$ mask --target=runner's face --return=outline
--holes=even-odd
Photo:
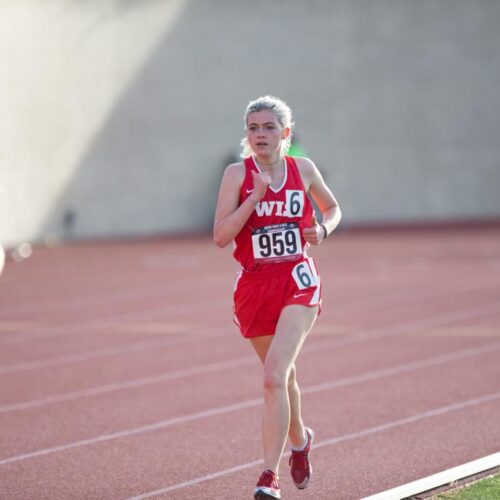
[[[268,110],[264,110],[249,114],[247,118],[246,134],[248,142],[251,148],[257,156],[268,157],[280,154],[281,141],[288,135],[289,129],[282,127],[274,113]]]

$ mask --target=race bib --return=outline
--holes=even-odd
[[[312,268],[310,262],[311,258],[296,265],[295,266],[292,271],[292,275],[296,283],[299,290],[303,290],[312,286],[319,286],[319,278],[316,271],[313,265]]]
[[[287,261],[292,261],[301,258],[303,252],[299,227],[297,222],[285,223],[265,226],[255,229],[252,233],[252,239],[253,255],[256,262],[263,263],[273,263]]]

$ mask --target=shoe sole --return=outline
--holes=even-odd
[[[267,500],[272,499],[276,500],[281,498],[280,496],[278,497],[271,495],[261,491],[257,491],[256,493],[255,491],[254,498],[256,500]]]

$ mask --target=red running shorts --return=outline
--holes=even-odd
[[[311,307],[318,306],[320,313],[321,303],[321,287],[320,280],[313,258],[306,258],[291,265],[274,267],[268,271],[254,273],[243,270],[238,273],[234,289],[234,320],[245,338],[274,335],[282,309],[286,306],[296,304]]]

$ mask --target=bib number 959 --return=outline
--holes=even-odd
[[[253,232],[252,237],[253,256],[255,260],[267,263],[298,259],[302,254],[302,247],[299,228],[295,222],[276,225],[259,228]]]

